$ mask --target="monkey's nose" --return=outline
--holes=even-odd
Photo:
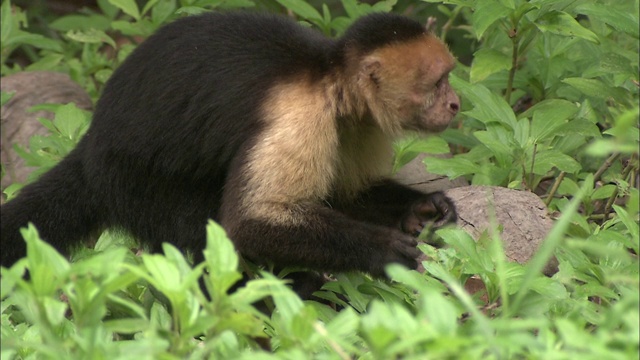
[[[456,95],[455,98],[449,100],[448,104],[447,102],[447,107],[450,112],[454,115],[455,115],[459,112],[460,108],[460,101],[458,97]]]

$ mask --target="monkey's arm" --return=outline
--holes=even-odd
[[[400,229],[408,234],[417,235],[427,223],[433,222],[437,227],[455,221],[457,217],[453,202],[441,192],[426,194],[390,180],[385,180],[363,192],[353,201],[346,203],[336,202],[333,206],[338,210],[352,218],[366,222]]]
[[[392,262],[399,263],[410,268],[415,268],[417,264],[416,259],[420,252],[416,248],[417,243],[414,238],[397,230],[386,227],[373,225],[352,219],[336,211],[318,204],[308,203],[304,204],[271,204],[269,213],[263,218],[232,217],[222,225],[229,230],[229,234],[239,251],[247,258],[258,261],[269,260],[277,266],[297,266],[324,271],[364,271],[376,276],[384,276],[384,266]],[[287,219],[281,222],[277,219]]]

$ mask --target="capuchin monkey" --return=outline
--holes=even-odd
[[[123,229],[158,252],[163,241],[193,252],[196,262],[202,261],[208,218],[222,224],[241,255],[256,262],[273,264],[278,267],[295,266],[322,272],[360,271],[384,277],[384,266],[392,262],[416,269],[419,252],[415,236],[429,221],[438,226],[457,219],[453,203],[441,193],[424,194],[384,178],[390,174],[393,140],[407,130],[432,134],[444,130],[461,106],[447,79],[456,62],[444,44],[417,22],[393,14],[373,14],[359,19],[336,41],[282,16],[241,13],[211,13],[183,18],[164,27],[141,44],[111,76],[97,104],[91,125],[75,149],[60,163],[1,207],[1,264],[8,267],[27,254],[19,229],[32,222],[45,240],[63,253],[105,228]]]

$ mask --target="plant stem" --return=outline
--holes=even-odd
[[[509,36],[512,41],[512,61],[511,68],[509,72],[508,80],[506,89],[505,94],[505,99],[509,105],[511,104],[510,99],[517,66],[518,58],[518,47],[519,45],[517,33],[517,28],[514,27],[510,32]]]
[[[597,171],[594,175],[594,182],[597,182],[605,171],[607,170],[620,155],[620,153],[614,153],[609,157]]]
[[[562,171],[561,171],[549,192],[547,199],[545,201],[545,205],[548,207],[558,189],[566,174],[566,172]]]

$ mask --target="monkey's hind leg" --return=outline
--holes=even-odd
[[[71,247],[88,238],[94,231],[98,230],[100,224],[98,220],[97,207],[93,205],[93,196],[88,189],[80,156],[82,150],[80,146],[52,169],[35,182],[22,188],[18,196],[4,204],[1,208],[1,251],[0,260],[2,266],[10,266],[18,260],[26,255],[26,246],[19,229],[27,226],[29,222],[33,223],[39,231],[40,236],[58,250],[64,253]]]

